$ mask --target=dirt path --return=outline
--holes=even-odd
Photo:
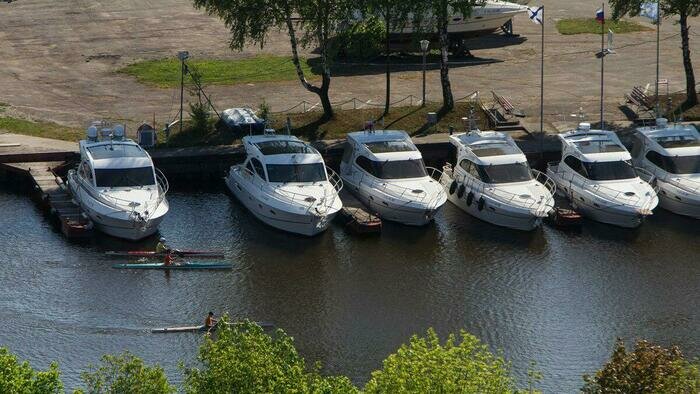
[[[151,88],[138,84],[133,78],[113,73],[120,67],[138,60],[174,56],[178,50],[188,49],[195,57],[234,57],[249,56],[261,51],[251,46],[241,53],[232,53],[227,47],[227,31],[221,22],[193,9],[189,0],[21,0],[9,4],[0,2],[0,102],[10,103],[16,110],[36,118],[77,126],[96,118],[120,119],[132,122],[152,119],[155,112],[159,124],[176,114],[177,90]],[[545,110],[548,122],[558,122],[583,106],[588,114],[598,113],[599,81],[599,62],[594,56],[601,45],[596,35],[562,36],[557,33],[554,24],[556,19],[566,17],[592,17],[597,7],[596,2],[575,0],[546,0],[546,79]],[[487,95],[491,89],[508,95],[529,114],[539,114],[539,27],[523,16],[516,19],[514,28],[523,38],[489,40],[491,48],[476,49],[473,53],[488,64],[455,66],[450,72],[455,96],[462,97],[478,89]],[[606,60],[606,119],[624,119],[617,107],[632,86],[649,82],[654,78],[655,32],[617,35],[616,42],[618,54]],[[256,107],[264,97],[274,111],[288,108],[302,100],[317,101],[315,96],[304,91],[296,81],[282,83],[211,87],[207,88],[218,107],[248,105]],[[331,89],[332,101],[340,101],[354,97],[381,103],[384,95],[384,78],[379,68],[375,74],[334,77]],[[670,79],[671,91],[684,89],[684,78],[677,25],[668,20],[662,27],[662,77]],[[396,72],[393,81],[393,97],[397,99],[411,94],[420,96],[420,70]],[[290,50],[284,34],[274,34],[263,51],[287,56]],[[428,99],[436,101],[441,99],[438,71],[428,71]],[[690,42],[696,63],[700,63],[700,37],[693,35]],[[696,18],[691,24],[700,25]]]

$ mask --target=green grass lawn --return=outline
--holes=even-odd
[[[566,35],[583,34],[601,34],[601,25],[593,18],[574,18],[572,19],[563,19],[558,21],[556,26],[560,34]],[[643,31],[649,31],[653,29],[629,20],[622,20],[616,21],[610,20],[606,20],[604,30],[607,34],[608,29],[610,29],[615,33],[620,34]]]
[[[49,138],[67,141],[77,141],[84,137],[84,133],[80,130],[75,129],[48,122],[36,122],[28,120],[11,117],[0,114],[0,130],[12,133],[40,137]]]
[[[383,111],[382,107],[369,109],[345,110],[336,110],[333,118],[324,122],[320,121],[322,113],[318,111],[312,111],[304,113],[276,114],[271,117],[271,126],[281,133],[285,132],[286,117],[289,116],[292,126],[292,133],[306,140],[336,139],[343,138],[349,132],[362,130],[365,121],[378,119]],[[461,118],[469,112],[469,103],[456,103],[455,109],[441,117],[437,125],[431,126],[427,124],[427,112],[439,112],[440,104],[430,104],[425,107],[409,106],[392,108],[390,113],[384,121],[384,125],[380,122],[376,122],[376,128],[397,129],[406,131],[412,136],[442,132],[447,132],[450,126],[454,126],[456,130],[463,130]],[[177,147],[230,144],[239,142],[240,137],[226,130],[218,130],[214,127],[207,131],[195,130],[186,124],[182,133],[177,132],[177,127],[172,133],[168,141],[160,146],[167,147]],[[486,125],[479,122],[478,126],[485,130]],[[159,133],[159,141],[164,141],[164,136]],[[477,111],[477,117],[484,118],[481,112]]]
[[[259,55],[254,57],[235,60],[221,60],[213,59],[193,60],[187,61],[190,68],[199,72],[202,77],[202,83],[206,85],[228,85],[261,82],[271,82],[293,80],[297,78],[296,70],[290,57],[267,55]],[[180,60],[169,58],[165,59],[142,61],[126,66],[116,72],[127,74],[136,77],[139,82],[150,85],[165,88],[179,86],[180,82]],[[306,59],[302,59],[302,67],[308,77],[313,76],[313,70]]]

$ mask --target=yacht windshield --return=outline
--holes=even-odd
[[[609,162],[582,162],[585,167],[588,179],[601,181],[631,179],[638,177],[631,163],[624,161],[611,161]]]
[[[531,172],[529,166],[525,161],[521,163],[514,163],[498,165],[479,165],[478,169],[483,182],[492,184],[503,183],[522,182],[531,180],[532,178]]]
[[[664,160],[668,171],[674,174],[693,174],[700,173],[700,156],[664,156]]]
[[[276,183],[307,183],[323,181],[327,180],[324,165],[321,163],[315,163],[313,164],[269,164],[266,166],[268,175],[269,182]]]
[[[155,185],[154,171],[152,167],[143,167],[139,168],[104,169],[95,169],[96,187],[108,187],[112,188],[119,187],[127,187],[148,186]]]
[[[414,160],[399,160],[395,161],[373,162],[374,174],[372,174],[378,178],[385,179],[394,179],[419,178],[427,176],[427,172],[424,163],[422,159],[416,159]]]

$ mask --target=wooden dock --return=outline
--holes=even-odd
[[[63,180],[55,173],[54,169],[63,166],[65,162],[42,162],[1,163],[1,167],[8,171],[24,175],[31,180],[34,198],[41,208],[48,212],[51,217],[56,218],[64,235],[69,238],[79,238],[91,235],[93,227],[93,223],[82,210],[73,200]]]
[[[339,216],[343,223],[349,230],[359,234],[376,233],[381,232],[382,222],[380,218],[372,213],[351,193],[344,189],[339,193],[343,206]]]

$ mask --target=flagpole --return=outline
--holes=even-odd
[[[660,109],[659,90],[660,68],[660,17],[661,13],[660,8],[660,0],[657,0],[657,28],[656,63],[656,85],[655,89],[656,97],[656,117],[659,118],[660,116]]]
[[[604,129],[604,70],[605,48],[605,3],[602,3],[603,20],[601,22],[601,85],[600,108],[600,124],[601,130]]]
[[[545,39],[544,16],[544,6],[542,6],[541,40],[541,82],[540,113],[540,153],[543,158],[543,149],[545,133],[544,130],[544,61]]]

